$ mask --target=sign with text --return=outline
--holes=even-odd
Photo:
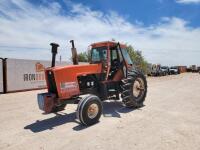
[[[7,59],[7,90],[8,92],[25,90],[38,89],[42,88],[46,88],[46,84],[44,70],[47,67],[51,66],[51,62],[49,61],[30,60],[16,59]],[[65,62],[61,64],[59,64],[58,62],[56,63],[58,66],[62,66],[68,64]]]

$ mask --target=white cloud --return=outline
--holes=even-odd
[[[176,0],[177,3],[187,4],[194,3],[200,3],[200,0]]]
[[[178,64],[200,64],[198,55],[200,55],[200,28],[192,28],[187,26],[189,23],[182,19],[174,17],[171,18],[163,17],[160,22],[156,25],[145,27],[141,24],[135,23],[136,24],[131,23],[115,12],[111,12],[107,14],[99,11],[94,11],[87,7],[80,4],[69,3],[68,0],[66,5],[70,5],[69,12],[62,12],[63,10],[59,3],[53,2],[55,3],[48,5],[35,6],[23,0],[2,0],[0,3],[0,46],[4,45],[6,47],[0,47],[0,57],[10,57],[38,59],[51,59],[51,56],[49,42],[58,42],[61,46],[59,51],[63,58],[64,59],[69,58],[71,55],[69,40],[74,39],[78,51],[84,51],[90,43],[114,39],[133,45],[137,49],[141,50],[147,59],[149,61],[154,63],[171,64],[173,65]],[[26,47],[33,48],[28,50]]]

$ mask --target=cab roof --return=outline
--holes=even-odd
[[[107,46],[112,47],[116,46],[118,42],[110,41],[105,41],[101,42],[93,43],[90,45],[93,47],[100,47]],[[126,46],[125,44],[121,44],[120,42],[120,46],[123,48],[127,47]]]

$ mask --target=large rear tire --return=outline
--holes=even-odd
[[[145,100],[147,92],[147,84],[146,77],[141,72],[137,71],[132,71],[134,72],[129,73],[127,78],[123,79],[122,82],[122,92],[121,94],[122,100],[126,107],[133,108],[137,108],[143,106],[143,103]]]
[[[79,102],[77,110],[77,118],[80,120],[81,124],[89,126],[90,125],[92,125],[98,122],[101,116],[102,112],[102,104],[101,100],[96,96],[91,94],[85,97]]]

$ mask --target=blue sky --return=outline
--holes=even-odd
[[[146,26],[148,26],[152,24],[157,24],[163,16],[171,17],[175,17],[182,18],[190,22],[191,27],[196,27],[200,26],[200,4],[193,3],[187,4],[183,3],[181,4],[174,0],[133,0],[135,1],[127,0],[117,0],[119,1],[113,0],[88,0],[84,1],[78,0],[73,0],[76,2],[81,3],[85,5],[90,7],[91,9],[96,10],[102,11],[107,13],[112,10],[117,12],[121,15],[127,18],[127,20],[133,23],[137,21],[141,22]]]
[[[96,10],[108,13],[111,11],[114,11],[118,13],[124,17],[129,21],[133,23],[141,22],[144,26],[148,26],[153,24],[157,24],[163,16],[172,17],[182,18],[188,21],[190,26],[195,27],[196,27],[200,26],[200,1],[197,0],[186,2],[183,1],[182,3],[175,0],[136,0],[132,1],[128,0],[117,0],[119,1],[113,0],[84,0],[86,1],[78,0],[73,0],[74,3],[80,3],[91,8],[91,10],[97,11]],[[30,0],[28,1],[36,5],[38,5],[45,4],[46,2],[42,0],[32,1],[34,0]],[[63,2],[62,0],[57,0],[62,6],[64,10],[64,11],[68,11],[69,9]],[[51,2],[55,2],[55,0],[49,0],[48,3]]]
[[[113,38],[119,41],[133,45],[136,50],[141,50],[148,62],[155,63],[160,63],[164,65],[187,65],[196,64],[200,65],[200,19],[200,0],[136,0],[132,1],[128,0],[87,0],[83,1],[77,0],[40,0],[36,1],[30,0],[0,0],[0,57],[5,57],[35,59],[51,59],[49,42],[58,42],[61,46],[59,51],[62,58],[66,60],[70,58],[70,49],[69,40],[74,39],[77,44],[78,51],[85,51],[90,43],[101,41],[110,40]]]

